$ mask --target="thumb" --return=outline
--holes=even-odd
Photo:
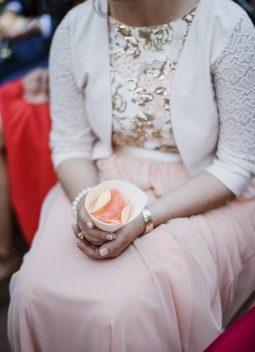
[[[87,228],[91,230],[92,229],[95,227],[94,222],[93,222],[85,208],[84,209],[80,214],[80,216],[78,216],[78,224],[83,226],[80,227],[85,230]]]

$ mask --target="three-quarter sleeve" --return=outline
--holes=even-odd
[[[50,56],[50,82],[51,104],[52,130],[51,129],[50,141],[52,152],[52,159],[55,168],[65,160],[75,158],[82,158],[91,159],[93,146],[95,137],[91,130],[86,117],[84,93],[77,86],[73,72],[70,31],[70,17],[68,14],[58,28],[54,36]]]
[[[222,53],[213,68],[212,74],[219,117],[219,135],[216,158],[212,164],[206,169],[217,178],[237,196],[241,194],[250,182],[252,176],[255,172],[255,30],[250,20],[247,15],[244,15],[234,29]]]

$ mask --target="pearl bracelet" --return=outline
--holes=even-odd
[[[75,216],[76,218],[78,215],[77,209],[78,205],[83,197],[88,194],[88,193],[90,189],[91,188],[88,188],[84,189],[77,195],[72,204],[72,209]]]

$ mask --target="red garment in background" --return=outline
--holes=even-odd
[[[40,211],[43,200],[47,193],[54,184],[56,179],[50,159],[49,139],[50,123],[49,107],[47,103],[33,105],[26,102],[23,98],[23,85],[21,80],[3,86],[0,90],[0,111],[3,120],[4,138],[7,154],[8,169],[12,203],[20,225],[27,243],[31,244],[33,238],[38,226]]]

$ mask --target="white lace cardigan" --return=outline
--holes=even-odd
[[[255,172],[255,30],[249,18],[241,8],[229,0],[200,0],[190,32],[181,56],[175,79],[171,100],[173,130],[182,159],[191,175],[197,175],[206,169],[238,196],[245,190]],[[79,157],[88,158],[93,160],[109,156],[112,152],[111,138],[112,134],[112,107],[109,71],[109,45],[107,16],[103,16],[94,10],[94,1],[89,0],[71,11],[62,22],[54,37],[50,58],[50,66],[52,127],[51,138],[52,154],[55,167],[67,159]],[[107,0],[98,0],[102,11],[107,11]]]

